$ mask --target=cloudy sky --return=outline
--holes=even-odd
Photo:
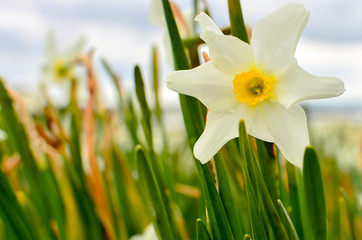
[[[14,88],[30,89],[41,79],[41,68],[44,62],[46,36],[51,31],[55,32],[60,50],[83,36],[87,39],[87,48],[93,47],[96,51],[96,58],[103,57],[107,58],[117,73],[122,74],[126,86],[132,88],[132,72],[135,64],[140,64],[144,71],[147,78],[150,65],[151,45],[163,46],[163,31],[160,27],[152,25],[149,21],[149,0],[107,0],[103,1],[91,0],[64,0],[60,1],[44,0],[9,0],[0,2],[0,75]],[[343,96],[336,99],[317,101],[331,105],[340,104],[362,103],[362,0],[306,0],[302,1],[276,0],[241,0],[245,21],[252,26],[260,18],[288,2],[302,2],[311,13],[309,21],[298,46],[296,56],[301,66],[313,74],[339,77],[344,80],[346,91]],[[228,26],[227,0],[209,0],[208,3],[213,17],[219,26]],[[99,80],[107,96],[105,101],[114,102],[110,81],[100,69]],[[163,92],[164,98],[174,100],[169,102],[177,102],[176,95],[164,87]],[[192,5],[192,0],[178,0],[174,1],[184,10]],[[166,60],[163,64],[164,73],[169,70]]]

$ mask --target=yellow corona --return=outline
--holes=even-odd
[[[233,91],[237,98],[240,103],[244,103],[250,106],[256,105],[266,100],[272,96],[275,83],[275,78],[266,76],[255,68],[253,68],[248,72],[243,72],[235,76],[233,80]]]

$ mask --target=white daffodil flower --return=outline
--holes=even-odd
[[[77,79],[77,91],[76,96],[80,105],[83,106],[88,98],[88,91],[87,87],[86,74],[83,69],[77,66],[77,59],[80,57],[85,46],[85,38],[80,38],[66,48],[60,49],[56,43],[54,34],[50,33],[47,39],[46,50],[46,57],[42,75],[40,85],[45,88],[54,105],[58,107],[66,107],[69,103],[69,97],[72,79]]]
[[[45,80],[49,81],[58,82],[62,82],[74,78],[75,76],[76,59],[81,53],[84,47],[85,43],[85,39],[83,38],[80,39],[72,45],[66,49],[61,51],[57,48],[53,33],[50,33],[47,40],[46,59],[46,63],[44,67],[44,76]]]
[[[325,98],[337,96],[344,92],[344,83],[338,78],[314,76],[304,70],[298,65],[294,55],[299,38],[308,20],[309,14],[303,5],[294,3],[285,5],[257,22],[252,32],[252,37],[250,45],[232,36],[225,36],[211,19],[204,13],[199,14],[195,19],[200,25],[202,30],[200,37],[208,44],[210,55],[210,61],[190,70],[170,72],[167,76],[167,87],[180,93],[196,97],[209,109],[205,130],[194,146],[194,156],[203,163],[208,162],[217,152],[221,147],[231,139],[238,137],[238,125],[240,119],[244,119],[248,134],[268,142],[274,142],[284,155],[286,159],[296,166],[302,168],[305,147],[309,145],[309,137],[305,112],[297,103],[304,100]]]

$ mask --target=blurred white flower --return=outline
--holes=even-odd
[[[67,48],[62,50],[58,49],[55,40],[54,34],[50,33],[47,38],[46,55],[46,59],[44,67],[44,77],[46,81],[62,82],[63,81],[70,80],[75,77],[76,58],[81,54],[85,44],[85,39],[81,38],[73,44]]]
[[[310,99],[317,99],[338,96],[344,92],[344,84],[340,79],[327,77],[320,77],[309,74],[298,65],[294,55],[298,41],[310,14],[302,5],[294,3],[285,5],[257,22],[252,32],[252,37],[250,45],[232,36],[225,36],[213,21],[204,13],[199,14],[196,18],[202,29],[200,36],[209,47],[211,61],[191,70],[170,72],[167,76],[167,87],[177,92],[198,98],[209,110],[205,130],[194,146],[194,156],[203,163],[208,162],[227,141],[238,136],[238,125],[241,118],[245,121],[247,132],[251,135],[268,142],[275,142],[288,161],[298,167],[302,168],[304,151],[309,142],[309,138],[305,111],[296,103]]]
[[[86,75],[85,71],[77,66],[77,58],[79,58],[85,45],[85,38],[80,38],[71,45],[64,49],[59,49],[56,43],[55,38],[53,33],[50,33],[47,39],[46,56],[41,83],[47,91],[49,96],[53,101],[54,105],[58,107],[64,107],[68,105],[70,96],[71,81],[72,79],[76,80],[77,88],[77,92],[76,94],[79,105],[83,106],[88,98],[88,92],[87,88]]]
[[[146,228],[142,234],[137,234],[130,238],[130,240],[158,240],[157,233],[156,235],[155,229],[153,225],[154,224],[149,224]]]

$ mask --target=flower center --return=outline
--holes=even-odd
[[[243,72],[235,76],[233,80],[233,87],[234,85],[233,91],[237,98],[239,102],[244,103],[250,106],[256,105],[262,102],[272,96],[273,91],[275,83],[275,79],[272,77],[268,77],[263,74],[259,71],[254,68],[249,72]]]
[[[59,59],[55,61],[53,65],[54,71],[54,75],[55,79],[59,80],[65,78],[70,78],[73,73],[73,67],[71,64],[67,64],[64,60],[60,59]]]

